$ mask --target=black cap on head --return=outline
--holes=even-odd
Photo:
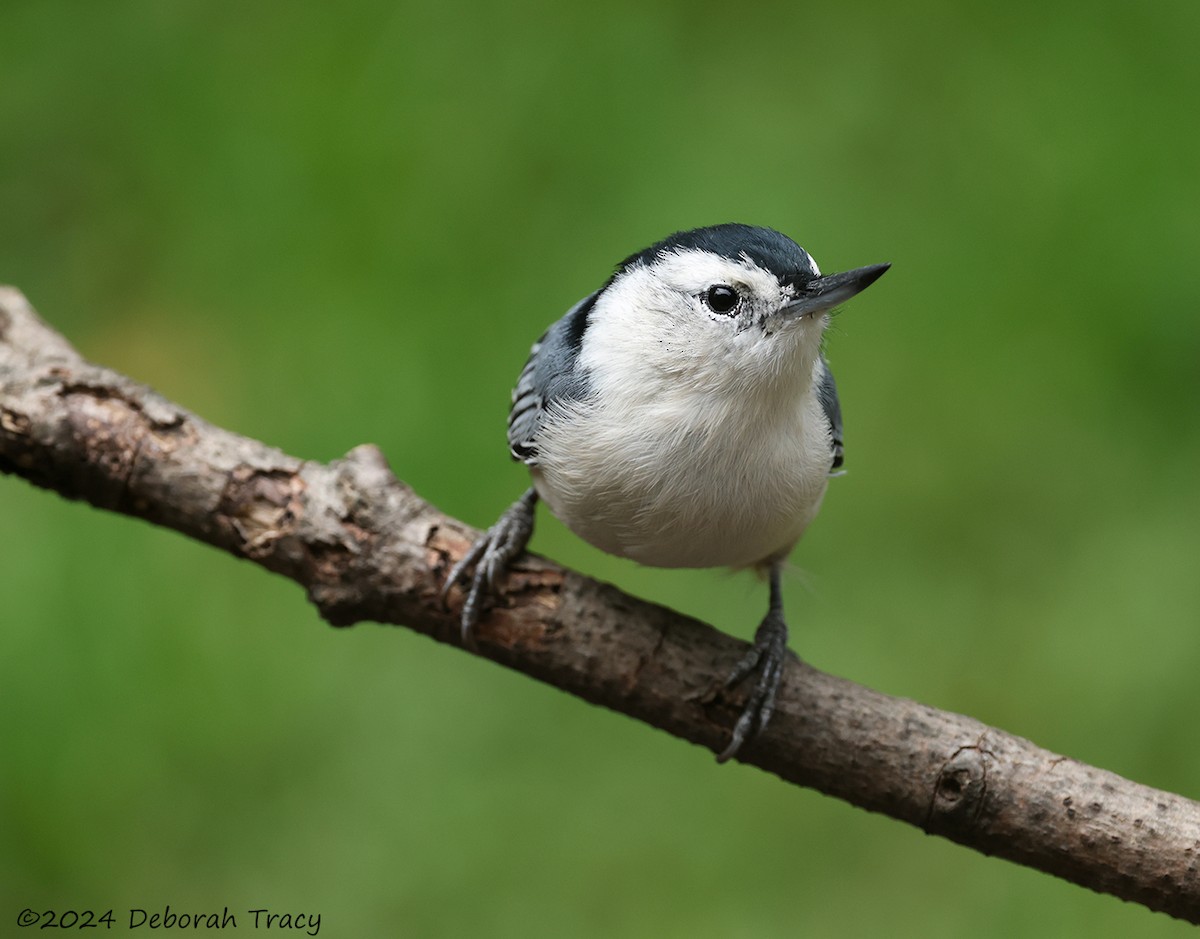
[[[781,278],[803,279],[817,275],[817,268],[810,255],[790,238],[770,228],[734,223],[727,223],[675,233],[627,258],[617,267],[618,274],[639,263],[649,264],[662,255],[676,249],[698,249],[735,260],[745,256],[759,266],[774,273]]]

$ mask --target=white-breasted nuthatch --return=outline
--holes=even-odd
[[[749,651],[723,682],[726,688],[757,672],[755,687],[719,760],[727,760],[770,719],[787,653],[787,629],[782,610],[781,564],[818,512],[829,478],[843,463],[842,419],[834,379],[821,352],[831,309],[866,288],[888,269],[887,263],[824,276],[806,250],[775,230],[741,224],[724,224],[674,234],[622,261],[603,287],[578,302],[535,343],[512,396],[507,435],[512,456],[530,466],[533,484],[448,574],[443,595],[475,565],[460,617],[464,641],[471,644],[485,594],[532,535],[534,506],[539,496],[574,533],[604,551],[655,567],[756,567],[769,575],[770,606]]]

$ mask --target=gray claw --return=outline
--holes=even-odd
[[[787,628],[782,616],[771,612],[764,620],[756,633],[754,646],[733,669],[723,685],[729,689],[754,672],[758,671],[758,680],[733,730],[730,743],[717,757],[717,761],[722,763],[734,756],[745,742],[765,728],[773,712],[787,654]]]
[[[731,688],[753,673],[758,671],[758,681],[733,729],[730,743],[716,758],[720,764],[735,756],[746,741],[764,730],[773,712],[787,656],[788,629],[783,617],[779,569],[776,565],[771,572],[771,601],[769,610],[756,632],[753,646],[735,666],[723,684],[722,688]]]
[[[480,537],[450,571],[442,587],[441,596],[444,601],[451,587],[463,577],[473,564],[474,570],[460,616],[462,641],[467,648],[475,648],[474,631],[480,617],[485,594],[491,591],[511,560],[523,552],[532,534],[534,521],[534,508],[537,498],[536,489],[530,488]]]

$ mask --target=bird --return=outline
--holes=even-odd
[[[784,561],[817,514],[831,476],[841,475],[844,460],[843,423],[836,385],[822,349],[831,311],[875,282],[891,265],[878,264],[826,275],[801,245],[775,229],[734,222],[676,232],[624,259],[601,287],[576,303],[534,343],[512,393],[507,435],[511,456],[529,467],[532,485],[448,572],[442,591],[443,601],[461,580],[465,595],[459,618],[463,642],[470,647],[486,601],[512,560],[524,551],[533,533],[535,504],[540,500],[577,536],[604,551],[654,568],[751,568],[767,576],[770,602],[749,649],[717,687],[731,688],[754,674],[754,686],[717,761],[729,760],[770,721],[789,652],[781,583]]]

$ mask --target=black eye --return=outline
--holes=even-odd
[[[740,300],[738,292],[730,286],[722,284],[718,284],[709,288],[705,295],[705,299],[710,309],[719,314],[728,314],[736,308]]]

